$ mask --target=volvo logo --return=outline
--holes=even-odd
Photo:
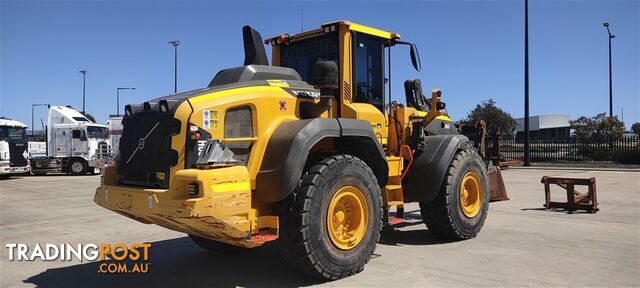
[[[145,138],[140,138],[138,144],[138,148],[139,150],[143,150],[145,145]]]
[[[138,150],[143,150],[145,145],[145,141],[147,137],[149,137],[152,132],[158,127],[159,123],[159,122],[154,125],[154,126],[147,134],[146,136],[139,139],[137,148],[135,149],[126,162],[128,164],[134,156]]]

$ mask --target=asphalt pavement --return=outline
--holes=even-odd
[[[280,259],[277,244],[272,244],[235,254],[217,254],[206,251],[193,244],[186,235],[153,225],[145,225],[94,205],[92,198],[100,176],[51,176],[17,177],[0,181],[0,287],[182,287],[227,286],[275,286],[279,287],[315,285],[360,287],[419,286],[457,287],[498,286],[590,286],[594,287],[613,286],[640,287],[640,173],[615,171],[513,169],[503,171],[510,201],[491,203],[486,225],[476,239],[458,242],[448,242],[437,237],[427,230],[421,219],[416,204],[406,205],[407,221],[383,234],[375,254],[363,272],[351,277],[331,282],[324,282],[304,277],[292,270]],[[8,260],[7,243],[22,243],[33,245],[37,243],[152,243],[149,272],[145,274],[97,274],[99,262],[59,261],[18,262]],[[596,177],[600,211],[595,214],[542,209],[544,194],[540,180],[543,175],[581,178]],[[555,200],[567,198],[560,188],[553,190]]]

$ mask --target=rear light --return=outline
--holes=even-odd
[[[194,183],[189,183],[187,189],[189,197],[190,196],[197,196],[199,191],[198,187],[198,183]]]
[[[290,38],[289,34],[282,34],[277,37],[277,44],[281,44],[288,43],[290,39]]]
[[[191,135],[190,138],[193,140],[199,140],[201,137],[201,133],[199,130],[198,126],[192,125],[189,127]]]

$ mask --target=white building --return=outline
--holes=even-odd
[[[559,138],[567,138],[570,134],[570,119],[568,115],[540,115],[536,116],[530,116],[529,119],[530,137],[534,139]],[[520,118],[516,118],[516,129],[517,137],[522,137],[524,132],[524,117]]]

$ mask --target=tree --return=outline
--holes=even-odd
[[[637,123],[632,124],[631,129],[632,132],[636,133],[636,135],[640,136],[640,122],[635,122]]]
[[[94,117],[94,115],[93,117],[90,113],[86,112],[83,112],[85,113],[80,113],[82,114],[88,119],[92,122],[95,123],[96,123],[96,121]]]
[[[488,135],[495,135],[496,131],[499,129],[502,134],[512,134],[516,127],[516,120],[508,113],[496,106],[496,103],[492,98],[479,104],[472,110],[469,113],[463,121],[464,124],[471,125],[475,125],[476,121],[483,120],[486,122]]]
[[[571,126],[577,136],[582,138],[593,137],[619,137],[623,135],[624,131],[624,124],[616,117],[618,116],[609,117],[604,113],[600,113],[595,116],[590,117],[582,116],[571,122]]]

